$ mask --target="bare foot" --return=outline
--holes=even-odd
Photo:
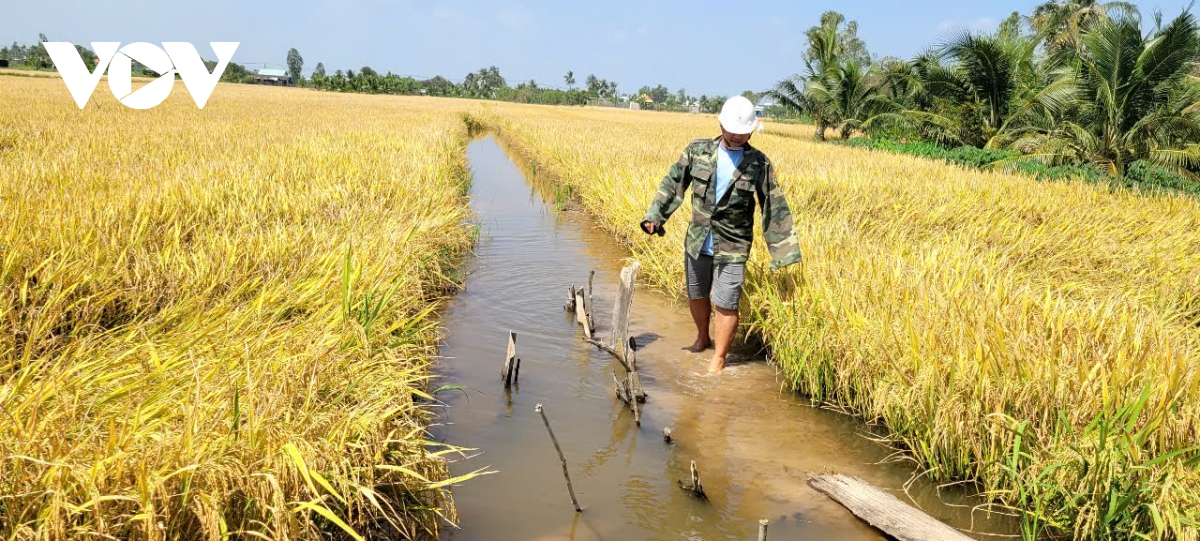
[[[690,346],[683,348],[687,351],[695,353],[698,353],[713,346],[711,342],[708,338],[697,338],[695,342]]]
[[[720,372],[723,370],[725,363],[725,357],[720,357],[714,356],[708,368],[709,374],[715,374]]]

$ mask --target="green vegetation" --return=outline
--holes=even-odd
[[[814,119],[818,140],[832,127],[844,140],[861,133],[874,138],[927,141],[948,149],[963,146],[1020,153],[1022,162],[1041,161],[1040,173],[1060,167],[1092,164],[1123,183],[1145,183],[1193,192],[1200,161],[1200,79],[1191,73],[1200,57],[1200,36],[1196,19],[1187,11],[1168,21],[1157,14],[1147,26],[1134,6],[1119,2],[1105,4],[1088,0],[1043,3],[1026,18],[1015,12],[992,33],[961,32],[910,60],[887,58],[872,61],[856,34],[855,25],[836,12],[827,12],[808,33],[803,73],[780,82],[769,94],[794,111],[806,113]],[[992,154],[966,155],[967,161]],[[1132,174],[1134,164],[1145,162]]]
[[[1200,184],[1167,168],[1157,166],[1145,159],[1130,164],[1124,176],[1114,176],[1095,163],[1051,165],[1039,160],[1023,158],[1020,152],[1008,149],[978,148],[969,146],[949,147],[926,141],[911,141],[899,142],[885,138],[872,138],[860,137],[837,143],[845,146],[885,151],[940,160],[967,167],[982,169],[994,168],[1006,171],[1013,171],[1033,176],[1041,180],[1078,180],[1112,185],[1149,192],[1174,192],[1191,194],[1200,197]]]
[[[54,71],[55,67],[49,55],[41,43],[50,41],[44,33],[39,35],[39,40],[36,44],[22,46],[15,40],[12,45],[7,47],[0,47],[0,60],[8,60],[10,64],[9,68],[17,70],[44,71]],[[255,81],[248,70],[243,65],[233,62],[229,62],[219,81],[235,83],[254,83]],[[159,74],[135,61],[132,67],[132,75],[136,77],[147,77],[158,78]],[[95,52],[87,46],[74,45],[80,56],[86,63],[90,63],[96,56]],[[204,60],[205,67],[211,71],[216,67],[217,61]]]
[[[618,100],[617,84],[589,75],[586,82],[586,89],[571,88],[564,90],[540,86],[536,81],[522,82],[511,88],[495,66],[480,69],[467,75],[460,85],[440,76],[422,80],[389,72],[382,75],[366,65],[359,70],[337,70],[331,75],[326,73],[323,64],[319,64],[309,80],[302,80],[302,85],[326,91],[383,94],[422,95],[487,99],[525,103],[556,105],[583,105],[592,100]],[[568,79],[569,86],[574,86],[574,73]]]

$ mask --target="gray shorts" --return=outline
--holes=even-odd
[[[745,268],[745,263],[716,263],[711,255],[700,254],[695,260],[685,252],[685,270],[687,282],[687,292],[689,299],[709,298],[711,291],[711,302],[720,308],[737,311],[741,295]]]

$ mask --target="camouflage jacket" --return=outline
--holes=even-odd
[[[720,140],[720,136],[710,139],[698,139],[689,144],[661,182],[653,201],[642,221],[649,221],[659,228],[683,202],[688,186],[692,187],[693,217],[686,234],[685,249],[693,258],[698,256],[708,234],[712,232],[714,259],[719,262],[746,262],[752,245],[754,207],[756,197],[762,213],[763,234],[771,256],[771,269],[777,269],[800,261],[801,255],[793,227],[793,220],[782,190],[777,183],[773,165],[762,152],[746,143],[744,154],[735,171],[732,185],[720,200],[715,200],[716,151]]]

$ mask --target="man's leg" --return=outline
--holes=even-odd
[[[737,329],[739,320],[737,309],[730,310],[716,305],[715,309],[716,313],[714,327],[715,351],[708,370],[713,373],[721,371],[724,367],[727,355]]]
[[[710,373],[720,372],[724,367],[727,355],[738,327],[738,310],[744,277],[744,263],[723,263],[714,265],[712,303],[716,311],[714,324],[715,350],[709,369]]]
[[[689,255],[685,253],[685,272],[687,283],[687,292],[689,300],[689,306],[697,331],[696,341],[687,350],[694,352],[699,352],[708,348],[711,343],[709,329],[711,307],[709,299],[709,293],[712,287],[713,269],[713,263],[712,256],[701,255],[694,259]]]
[[[689,305],[690,311],[697,329],[697,337],[694,343],[687,349],[693,352],[699,352],[708,348],[711,343],[709,332],[711,305],[709,299],[705,298],[699,299],[689,299]]]

